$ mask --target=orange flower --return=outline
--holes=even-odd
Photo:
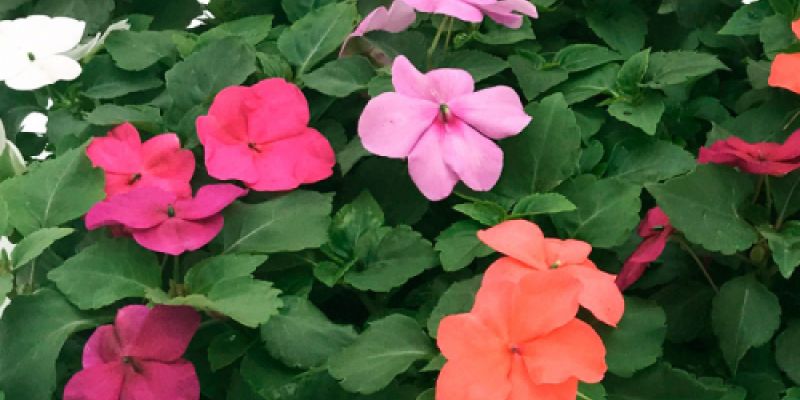
[[[771,67],[771,71],[768,82],[769,86],[784,88],[800,94],[800,74],[797,73],[800,71],[800,53],[786,53],[776,55]],[[797,37],[800,38],[800,20],[792,22],[792,30]]]
[[[588,243],[576,240],[565,240],[546,238],[536,224],[523,220],[510,220],[488,229],[478,232],[479,239],[495,250],[508,256],[498,260],[489,267],[484,276],[484,284],[499,281],[507,281],[516,282],[531,271],[552,271],[569,275],[580,281],[582,287],[579,293],[579,303],[594,314],[600,321],[615,327],[624,313],[624,298],[615,283],[615,276],[602,271],[587,257],[592,249]]]
[[[436,400],[575,400],[578,381],[599,382],[607,369],[605,362],[605,349],[599,336],[589,325],[575,318],[579,306],[578,300],[582,285],[570,275],[533,271],[516,282],[495,281],[484,284],[477,294],[472,312],[445,317],[441,322],[438,333],[438,344],[447,361],[437,381]]]

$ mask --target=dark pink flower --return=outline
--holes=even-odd
[[[205,149],[205,162],[209,175],[220,180],[240,180],[253,189],[259,191],[282,191],[294,189],[300,185],[320,181],[330,176],[335,162],[335,155],[328,140],[314,129],[307,126],[310,118],[308,103],[298,87],[278,78],[264,80],[252,87],[234,86],[223,89],[215,98],[207,116],[198,117],[196,124],[199,138]]]
[[[714,143],[709,147],[700,148],[698,162],[702,164],[710,163],[730,165],[752,174],[781,176],[800,168],[800,130],[793,133],[783,144],[768,142],[749,143],[735,136]]]
[[[140,187],[123,194],[114,196],[95,205],[86,216],[86,227],[91,230],[106,226],[125,228],[140,245],[153,251],[175,255],[201,248],[211,241],[223,228],[223,217],[220,212],[239,197],[245,195],[247,191],[231,184],[219,184],[201,187],[194,198],[180,198],[173,193],[154,187]]]
[[[157,306],[152,309],[141,305],[133,305],[119,309],[114,325],[104,325],[96,329],[86,344],[82,358],[83,369],[72,377],[65,388],[63,400],[197,400],[200,396],[200,389],[194,366],[182,357],[200,323],[200,315],[190,307],[180,306]]]
[[[675,230],[670,224],[668,217],[658,206],[650,209],[640,224],[638,230],[638,235],[644,239],[624,264],[622,269],[617,277],[616,282],[620,289],[623,290],[627,288],[637,281],[642,275],[651,262],[657,260],[664,250],[669,237]]]
[[[183,197],[191,196],[190,182],[195,168],[195,161],[191,151],[181,149],[178,137],[172,133],[158,135],[143,143],[136,128],[128,122],[111,130],[106,137],[93,138],[86,151],[88,156],[94,166],[102,168],[105,173],[106,185],[105,189],[107,196],[124,193],[141,186],[155,186]]]

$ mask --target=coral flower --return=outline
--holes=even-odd
[[[668,217],[659,207],[654,207],[648,211],[638,228],[638,235],[644,239],[624,264],[622,269],[616,279],[617,284],[621,290],[625,290],[639,279],[651,262],[657,260],[664,250],[667,242],[670,236],[675,230],[670,224]]]
[[[86,151],[89,158],[95,167],[100,167],[105,173],[106,185],[105,190],[108,197],[127,192],[137,187],[154,186],[172,192],[181,197],[191,196],[190,181],[195,169],[195,161],[191,151],[181,149],[178,137],[172,133],[158,135],[143,143],[136,128],[128,122],[111,130],[107,136],[93,138]]]
[[[398,33],[403,31],[416,21],[416,15],[414,9],[402,0],[395,0],[388,9],[383,6],[378,7],[365,17],[357,27],[346,39],[341,48],[340,56],[348,54],[348,46],[351,40],[355,38],[361,37],[370,32],[377,31],[384,31],[394,33]]]
[[[396,91],[382,94],[372,99],[367,105],[359,120],[358,131],[365,149],[375,154],[395,158],[408,158],[410,175],[423,194],[431,200],[441,200],[449,195],[460,179],[473,190],[488,191],[495,185],[502,171],[504,153],[491,139],[500,139],[518,134],[532,120],[524,111],[518,95],[511,87],[499,86],[474,92],[474,81],[467,71],[456,69],[438,69],[422,75],[403,55],[394,60],[392,81]]]
[[[157,306],[151,309],[141,305],[125,306],[118,311],[114,325],[104,325],[96,329],[86,344],[83,354],[83,369],[72,377],[66,386],[63,398],[69,400],[148,399],[197,400],[200,396],[200,389],[194,366],[182,357],[200,323],[200,315],[190,307]]]
[[[528,274],[517,283],[502,281],[487,283],[479,290],[473,309],[469,313],[450,316],[443,319],[438,329],[438,345],[447,360],[437,381],[436,400],[575,400],[578,380],[593,383],[602,379],[607,368],[605,362],[605,349],[600,337],[589,325],[575,318],[582,284],[568,275],[535,271]]]
[[[198,117],[196,124],[199,138],[205,149],[205,162],[209,175],[220,180],[241,180],[249,187],[258,191],[282,191],[294,189],[303,184],[317,182],[330,176],[335,162],[335,156],[330,144],[318,131],[307,126],[310,118],[308,103],[298,87],[278,78],[264,80],[252,87],[234,86],[223,89],[215,98],[207,116]]]
[[[180,198],[173,193],[162,190],[156,187],[141,187],[126,193],[114,196],[93,206],[86,216],[86,226],[90,230],[105,226],[125,228],[141,246],[154,251],[174,255],[201,248],[211,241],[223,228],[223,216],[219,213],[237,198],[245,195],[247,191],[231,184],[218,184],[201,187],[194,198]]]
[[[536,7],[527,0],[402,0],[422,12],[448,15],[467,22],[477,23],[482,21],[485,14],[496,22],[513,29],[519,28],[522,24],[522,16],[515,13],[520,13],[534,18],[538,16]]]
[[[536,224],[523,220],[510,220],[488,229],[477,232],[480,240],[495,250],[508,256],[501,258],[491,265],[484,275],[484,284],[496,281],[508,281],[515,282],[533,271],[548,271],[571,276],[580,282],[582,286],[579,295],[579,303],[591,312],[602,322],[614,326],[619,322],[624,311],[624,298],[615,283],[615,276],[599,270],[588,257],[592,249],[588,243],[576,240],[565,240],[546,238]]]
[[[768,82],[769,86],[784,88],[794,92],[800,94],[800,75],[796,72],[800,71],[800,53],[788,53],[784,54],[778,54],[773,61]],[[792,23],[792,30],[797,37],[800,38],[800,20],[797,20]]]
[[[800,130],[796,131],[782,144],[769,142],[748,143],[737,137],[732,136],[724,140],[717,141],[710,146],[701,148],[699,153],[698,162],[702,164],[708,163],[723,164],[737,167],[749,173],[763,175],[781,176],[800,168]]]

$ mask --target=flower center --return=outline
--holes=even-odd
[[[123,356],[121,360],[123,364],[130,365],[133,370],[137,373],[141,373],[142,371],[141,366],[131,357],[127,356]]]
[[[172,218],[176,216],[175,210],[172,204],[169,204],[167,208],[167,213],[168,217]]]
[[[510,352],[515,355],[521,355],[521,349],[518,345],[514,344],[512,344],[509,348]]]
[[[29,52],[27,55],[28,57],[31,62],[36,61],[36,58],[34,54]]]
[[[444,104],[440,104],[440,115],[442,119],[443,122],[447,123],[451,115],[450,109],[447,105],[447,104],[442,103]]]
[[[139,181],[142,177],[141,173],[136,173],[132,175],[128,182],[128,185],[133,185]]]
[[[550,269],[555,269],[559,268],[562,264],[562,261],[560,260],[556,260],[552,265],[551,263]]]
[[[252,150],[257,153],[261,153],[261,151],[258,147],[257,144],[250,142],[252,143],[248,143],[248,148]]]

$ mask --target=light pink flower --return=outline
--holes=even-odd
[[[653,261],[657,260],[664,250],[669,237],[675,230],[671,225],[668,216],[658,207],[654,207],[648,211],[645,217],[641,222],[638,229],[638,235],[644,239],[624,264],[622,269],[616,278],[616,282],[620,290],[624,290],[640,279],[646,269]]]
[[[199,138],[205,149],[205,162],[209,175],[220,180],[234,179],[242,181],[249,187],[258,191],[282,191],[294,189],[302,184],[318,182],[330,176],[335,162],[335,155],[328,140],[314,129],[307,126],[310,118],[308,102],[298,87],[279,78],[263,80],[252,87],[234,86],[223,89],[215,98],[207,116],[198,117],[196,124]]]
[[[207,244],[219,233],[223,226],[223,216],[219,213],[237,198],[246,194],[246,190],[231,184],[219,184],[201,187],[194,198],[180,198],[173,193],[154,187],[140,187],[126,193],[114,196],[93,206],[86,216],[86,227],[91,230],[105,226],[122,227],[131,234],[135,241],[145,248],[158,252],[174,255],[199,249]]]
[[[340,57],[348,53],[348,45],[352,39],[363,36],[369,32],[376,31],[384,31],[392,33],[397,33],[405,30],[414,23],[416,17],[414,9],[402,0],[395,0],[388,9],[382,6],[377,8],[365,17],[353,32],[346,38],[344,43],[341,48]]]
[[[479,5],[485,15],[494,21],[507,27],[513,29],[517,29],[521,27],[523,22],[523,14],[533,18],[538,18],[538,12],[535,6],[528,0],[500,0],[495,3],[487,5]]]
[[[191,308],[183,306],[157,306],[151,309],[141,305],[125,306],[118,311],[114,325],[106,325],[98,327],[85,345],[82,362],[84,368],[72,377],[65,388],[63,400],[113,400],[121,399],[140,400],[197,400],[200,396],[200,389],[194,366],[182,357],[200,323],[200,315]]]
[[[449,195],[459,179],[475,191],[488,191],[495,185],[501,174],[503,163],[503,152],[491,139],[500,139],[519,134],[532,119],[524,112],[519,96],[508,86],[498,86],[474,92],[474,80],[467,71],[456,69],[438,69],[422,75],[403,55],[394,61],[392,81],[396,91],[382,94],[374,98],[368,103],[359,120],[358,132],[365,148],[374,154],[394,158],[408,158],[410,175],[423,194],[431,200],[441,200]]]
[[[513,29],[519,28],[522,24],[522,15],[538,18],[537,8],[528,0],[403,0],[417,10],[423,12],[448,15],[467,22],[477,23],[483,21],[484,14],[498,23]]]
[[[107,136],[93,138],[86,151],[93,165],[104,170],[106,182],[105,191],[108,196],[127,192],[135,188],[145,186],[155,186],[183,197],[191,196],[190,182],[195,168],[195,161],[191,151],[181,149],[178,137],[172,133],[158,135],[143,143],[136,128],[128,122],[111,130]]]

